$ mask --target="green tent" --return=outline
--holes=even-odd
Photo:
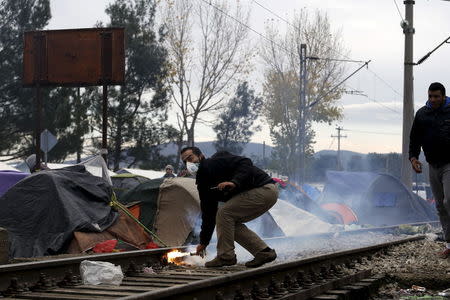
[[[146,177],[129,173],[121,173],[123,174],[118,174],[111,176],[111,180],[113,185],[113,189],[118,199],[120,200],[124,193],[137,186],[142,183],[150,181],[150,179]]]
[[[162,178],[146,181],[125,192],[119,199],[122,204],[139,203],[140,210],[139,219],[146,227],[152,231],[166,244],[170,246],[179,246],[184,244],[187,238],[194,228],[201,214],[199,197],[194,178]]]

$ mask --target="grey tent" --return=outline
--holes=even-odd
[[[320,199],[321,204],[328,203],[342,203],[347,205],[356,213],[360,224],[370,224],[379,226],[384,225],[390,225],[419,222],[433,221],[437,220],[437,215],[434,206],[425,201],[410,191],[396,178],[388,174],[367,172],[350,172],[328,171],[326,174],[326,182],[323,193]]]

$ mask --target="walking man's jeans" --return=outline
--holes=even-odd
[[[266,184],[264,186],[240,193],[229,200],[222,206],[218,208],[216,219],[216,227],[218,243],[217,244],[217,256],[224,259],[232,259],[235,257],[234,246],[234,241],[236,241],[253,255],[266,248],[267,244],[255,233],[249,229],[243,223],[250,221],[260,216],[266,212],[276,203],[278,196],[278,190],[276,184]]]
[[[447,242],[450,242],[450,164],[446,164],[446,165],[436,168],[430,165],[429,166],[429,171],[430,183],[433,194],[436,202],[436,206],[442,227],[443,228],[444,238]]]

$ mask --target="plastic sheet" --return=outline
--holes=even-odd
[[[101,284],[112,285],[120,285],[122,281],[124,276],[122,271],[121,266],[116,266],[112,263],[99,261],[91,261],[85,260],[80,263],[80,272],[83,284],[90,285],[97,285]]]

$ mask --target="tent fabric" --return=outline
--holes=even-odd
[[[312,200],[316,201],[318,200],[321,194],[321,192],[315,187],[309,184],[306,184],[306,183],[302,185],[303,192],[304,191]]]
[[[285,182],[285,186],[280,186],[280,198],[285,199],[289,202],[296,207],[309,212],[317,216],[325,222],[332,223],[340,223],[340,220],[336,219],[334,215],[323,209],[321,207],[318,202],[309,197],[309,195],[300,187],[296,184],[292,182]]]
[[[146,177],[129,173],[123,173],[121,174],[117,174],[113,176],[111,176],[112,186],[113,184],[113,189],[118,199],[122,197],[124,193],[142,183],[146,182],[150,180]]]
[[[270,212],[267,212],[259,217],[245,224],[251,230],[257,233],[261,237],[265,238],[280,237],[285,236],[283,231],[274,219]]]
[[[23,179],[5,193],[0,199],[0,226],[8,229],[11,245],[9,254],[13,257],[32,257],[64,253],[72,239],[74,231],[93,232],[100,232],[112,225],[118,217],[118,213],[109,206],[112,191],[108,182],[87,172],[84,166],[80,165],[56,170],[46,170],[35,173]]]
[[[14,171],[19,172],[19,170],[3,162],[0,162],[0,171]]]
[[[141,202],[140,220],[148,229],[153,231],[164,243],[170,246],[179,246],[184,244],[189,234],[194,228],[195,224],[200,216],[200,201],[194,179],[176,177],[178,178],[163,178],[155,179],[142,183],[125,193],[119,201],[124,204],[129,204],[137,201]]]
[[[298,236],[326,232],[330,231],[333,227],[333,225],[323,221],[315,215],[308,212],[295,206],[289,202],[281,199],[278,199],[274,206],[268,212],[275,222],[277,226],[283,233],[281,236]],[[279,236],[281,235],[277,234],[272,236]]]
[[[341,220],[341,223],[347,225],[352,224],[356,224],[358,223],[358,219],[356,215],[351,208],[346,205],[342,203],[325,203],[321,205],[322,208],[329,212],[335,213],[337,217]]]
[[[69,246],[67,252],[71,254],[80,253],[85,253],[99,243],[114,239],[120,240],[125,242],[137,249],[145,249],[147,244],[152,241],[151,237],[145,232],[143,228],[139,225],[130,217],[121,211],[119,211],[120,216],[117,219],[115,223],[102,232],[82,232],[78,231],[74,232],[74,237]]]
[[[155,217],[154,227],[156,235],[167,245],[172,246],[178,246],[184,244],[189,234],[194,228],[196,221],[201,217],[200,200],[197,188],[194,179],[186,178],[168,178],[161,183],[158,201],[158,208]]]
[[[354,211],[358,218],[360,224],[385,225],[393,225],[407,223],[432,221],[437,220],[436,211],[434,207],[417,197],[410,191],[396,178],[388,174],[367,172],[350,172],[328,171],[326,174],[326,182],[321,199],[321,203],[342,203],[348,206]]]
[[[16,171],[0,171],[0,197],[4,194],[13,186],[18,182],[29,175],[29,174]]]
[[[153,227],[155,219],[156,212],[158,207],[158,199],[160,187],[164,180],[163,178],[157,179],[147,181],[136,186],[130,190],[124,193],[121,198],[117,199],[123,204],[127,204],[138,201],[141,202],[141,216],[140,220],[148,229],[153,231]]]
[[[165,171],[146,170],[140,169],[123,168],[119,170],[115,173],[120,174],[129,173],[142,176],[151,179],[156,179],[161,178],[165,175]]]

